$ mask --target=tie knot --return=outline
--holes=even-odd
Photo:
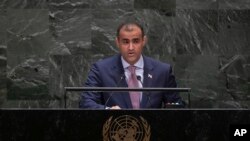
[[[135,74],[135,72],[136,66],[129,66],[128,68],[131,73],[131,74]]]

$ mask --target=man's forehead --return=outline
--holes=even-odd
[[[140,30],[140,29],[137,25],[133,24],[126,24],[128,25],[124,25],[121,29],[121,31],[131,32],[136,30]]]
[[[129,32],[126,31],[122,32],[121,32],[119,37],[117,38],[124,39],[137,39],[142,38],[141,33],[142,32],[137,32],[133,31]]]

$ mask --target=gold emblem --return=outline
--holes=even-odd
[[[113,117],[112,115],[104,124],[103,127],[103,141],[148,141],[150,140],[151,132],[150,126],[144,118],[140,116],[139,120],[136,118],[132,116],[128,115],[124,115],[118,117],[113,120],[112,121]]]

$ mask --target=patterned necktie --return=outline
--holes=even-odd
[[[131,88],[138,88],[139,86],[135,71],[136,67],[134,66],[129,66],[128,69],[129,70],[131,74],[128,80],[128,87]],[[137,92],[131,92],[133,91],[129,92],[131,101],[132,103],[133,109],[139,109],[140,105],[140,92],[136,91]]]

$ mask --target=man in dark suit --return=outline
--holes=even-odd
[[[129,22],[120,25],[117,30],[116,44],[120,50],[120,54],[113,56],[97,62],[93,65],[88,75],[85,85],[87,87],[177,87],[174,75],[172,73],[172,69],[170,65],[153,59],[142,55],[142,51],[147,41],[147,37],[144,35],[144,31],[142,26],[135,22]],[[182,104],[181,97],[175,92],[107,92],[83,92],[81,95],[80,108],[103,109],[127,109],[160,108],[168,103],[175,103]]]

